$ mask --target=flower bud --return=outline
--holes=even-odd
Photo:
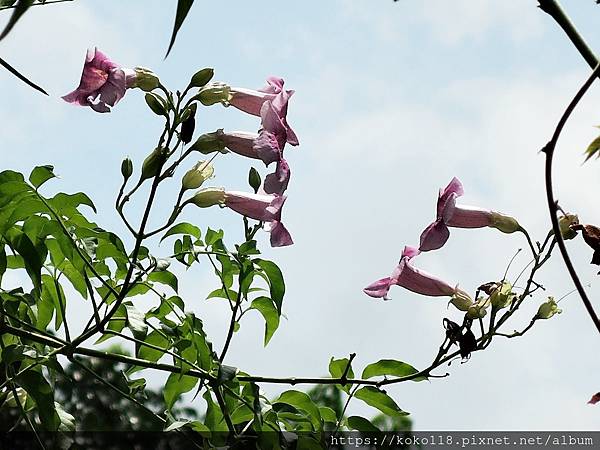
[[[133,165],[132,160],[128,157],[122,161],[121,168],[121,172],[124,179],[126,181],[130,178],[133,172]]]
[[[463,291],[457,289],[455,293],[452,297],[450,303],[454,305],[458,310],[466,312],[473,304],[473,302],[469,295]]]
[[[190,87],[200,87],[204,86],[211,80],[214,75],[214,69],[210,68],[206,68],[201,70],[200,70],[193,75],[189,84]]]
[[[184,190],[193,189],[199,188],[207,179],[213,177],[214,169],[212,165],[205,161],[200,161],[182,177],[182,186]]]
[[[562,236],[564,240],[569,240],[574,238],[577,236],[577,232],[571,227],[579,224],[578,216],[574,214],[567,214],[560,217],[558,221],[559,223],[559,228]]]
[[[470,319],[477,319],[485,317],[487,313],[486,309],[490,306],[491,302],[489,297],[480,299],[468,308],[467,313],[467,317]]]
[[[506,307],[510,305],[515,298],[515,294],[512,293],[512,285],[507,282],[503,282],[500,286],[496,287],[490,296],[490,301],[492,306],[496,309],[501,309]]]
[[[164,103],[162,99],[158,95],[150,93],[145,93],[145,100],[148,106],[155,114],[160,115],[167,116],[168,114]]]
[[[557,314],[561,314],[562,310],[558,308],[557,302],[555,301],[553,297],[548,297],[548,301],[541,304],[535,317],[538,319],[548,319]]]
[[[141,180],[151,178],[157,175],[161,168],[165,158],[165,153],[164,148],[158,147],[153,150],[153,152],[143,161]]]
[[[155,89],[159,86],[160,82],[158,76],[148,69],[141,67],[136,67],[134,70],[136,75],[134,87],[139,87],[142,91],[149,92]]]
[[[207,85],[201,89],[197,95],[193,98],[198,100],[205,106],[209,106],[218,103],[227,103],[231,100],[232,96],[230,92],[230,86],[224,83],[216,82]]]
[[[197,105],[195,102],[189,108],[185,110],[182,119],[182,123],[180,132],[180,136],[181,140],[184,144],[188,144],[192,139],[195,128],[195,116]]]
[[[521,230],[521,227],[517,221],[517,220],[512,217],[496,212],[492,212],[491,217],[491,222],[490,226],[499,230],[505,233],[512,233]]]
[[[200,136],[188,150],[197,151],[204,154],[209,154],[215,152],[227,153],[224,142],[220,137],[223,133],[223,129],[219,129],[218,131],[210,133],[206,133]]]
[[[203,208],[210,207],[216,205],[223,204],[225,201],[225,191],[221,188],[205,188],[198,191],[193,197],[188,200],[189,203],[192,203],[199,207]]]

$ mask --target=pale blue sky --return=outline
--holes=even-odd
[[[538,9],[534,0],[389,1],[385,0],[196,2],[169,58],[163,61],[176,2],[106,0],[102,2],[78,0],[72,4],[35,7],[0,45],[0,55],[48,89],[52,97],[42,96],[0,71],[0,130],[4,152],[2,167],[26,171],[38,164],[53,163],[61,177],[51,188],[89,193],[101,211],[97,221],[109,230],[124,231],[111,207],[118,187],[120,160],[128,154],[138,163],[152,150],[161,123],[146,109],[140,92],[130,92],[111,114],[101,115],[62,102],[59,97],[76,87],[87,46],[96,45],[124,66],[150,66],[171,89],[184,87],[193,71],[208,66],[216,69],[216,78],[237,86],[260,87],[268,74],[284,76],[288,87],[297,91],[290,104],[289,120],[300,137],[301,147],[285,150],[293,172],[283,218],[297,245],[270,251],[265,234],[260,237],[266,254],[282,266],[289,287],[284,307],[286,318],[267,349],[262,349],[262,320],[248,315],[229,352],[229,363],[251,373],[277,375],[325,375],[329,358],[357,351],[355,369],[382,358],[396,358],[423,368],[435,354],[442,334],[442,317],[460,318],[443,300],[426,298],[395,288],[388,303],[366,297],[360,289],[391,271],[404,245],[417,245],[420,232],[434,217],[437,190],[457,175],[466,187],[464,202],[513,214],[540,240],[549,228],[543,190],[543,159],[537,152],[549,137],[559,114],[586,76],[588,68],[553,21]],[[412,413],[416,429],[598,429],[600,410],[585,403],[600,387],[597,335],[574,294],[561,304],[565,313],[535,327],[527,336],[509,341],[498,339],[488,350],[475,354],[468,364],[453,363],[448,379],[397,386],[389,390],[402,408]],[[492,230],[454,230],[445,248],[419,257],[414,263],[472,292],[480,283],[501,277],[508,260],[525,242],[518,236],[506,236]],[[588,223],[600,223],[596,193],[600,187],[597,162],[580,167],[582,151],[596,133],[592,125],[600,124],[600,96],[596,87],[577,111],[560,144],[556,177],[560,202]],[[221,347],[228,319],[226,305],[202,300],[216,285],[206,266],[195,268],[182,279],[189,306],[203,318],[217,348]],[[231,108],[212,107],[199,113],[197,130],[256,130],[257,121]],[[599,8],[591,1],[563,1],[564,7],[594,48],[600,53]],[[244,190],[249,162],[229,155],[216,164],[217,185]],[[226,211],[190,212],[185,217],[203,227],[221,224],[232,238],[239,234],[239,219]],[[572,287],[557,258],[540,276],[549,293],[560,297]],[[596,282],[588,251],[580,240],[570,244],[585,282]],[[544,297],[535,297],[517,320],[515,328],[524,327]],[[168,212],[177,182],[171,191],[161,195],[156,211]],[[375,412],[356,402],[349,411],[369,415]],[[591,287],[592,299],[600,293],[596,285]],[[73,308],[76,321],[84,310]],[[514,267],[528,263],[523,255]]]

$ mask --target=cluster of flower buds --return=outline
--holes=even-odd
[[[261,222],[270,232],[272,246],[284,246],[293,244],[291,236],[281,222],[281,210],[286,199],[285,193],[290,179],[290,168],[283,154],[286,143],[295,146],[299,144],[297,136],[287,121],[288,102],[295,91],[283,89],[284,82],[282,78],[268,77],[266,86],[257,90],[231,87],[223,83],[209,83],[214,75],[213,69],[208,68],[199,71],[193,76],[185,92],[193,88],[200,88],[181,111],[176,111],[176,125],[181,124],[179,139],[184,144],[191,142],[195,127],[196,101],[206,106],[220,103],[226,106],[230,105],[246,113],[260,117],[261,127],[257,133],[241,132],[226,132],[222,129],[201,135],[187,150],[205,154],[231,152],[250,158],[261,160],[267,167],[275,162],[275,171],[266,176],[262,188],[256,181],[255,193],[230,191],[220,188],[203,188],[182,204],[193,204],[202,208],[217,205],[228,207],[238,213]],[[124,96],[128,88],[138,88],[146,92],[146,102],[155,114],[167,116],[172,105],[150,92],[160,87],[164,91],[159,79],[152,71],[142,68],[128,69],[117,64],[96,48],[88,49],[79,86],[74,91],[62,97],[67,102],[89,107],[98,112],[109,112]],[[214,170],[209,161],[199,161],[182,177],[182,191],[200,188],[206,180],[212,178]],[[140,181],[155,177],[171,154],[170,149],[159,146],[144,160]],[[128,157],[123,163],[121,169],[125,182],[131,177],[133,170],[132,162]]]
[[[455,199],[463,194],[463,186],[457,178],[453,178],[446,188],[440,190],[437,205],[437,219],[425,229],[421,235],[419,248],[405,247],[399,263],[390,277],[383,278],[366,287],[363,292],[372,297],[387,299],[387,295],[391,286],[395,284],[420,294],[428,296],[451,296],[450,302],[458,309],[466,312],[470,319],[481,318],[486,315],[486,309],[491,305],[497,308],[507,307],[515,296],[511,293],[512,286],[507,283],[500,283],[488,297],[478,299],[474,302],[467,293],[438,278],[412,266],[409,261],[421,253],[441,248],[449,238],[449,227],[470,228],[491,227],[507,233],[523,230],[514,218],[497,212],[476,207],[457,205]]]

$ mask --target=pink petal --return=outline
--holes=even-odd
[[[290,171],[289,166],[283,157],[277,164],[275,172],[270,174],[265,177],[264,186],[264,191],[270,194],[275,194],[282,195],[287,188],[289,182],[290,176]]]
[[[388,293],[391,286],[393,284],[391,278],[387,277],[376,281],[363,289],[363,292],[368,295],[375,298],[387,298]]]
[[[454,177],[447,186],[446,188],[440,191],[440,197],[451,194],[456,194],[457,198],[463,195],[464,191],[462,183],[455,177]]]
[[[429,225],[422,233],[420,239],[420,245],[419,249],[422,251],[429,251],[439,249],[445,244],[449,237],[449,230],[442,220],[437,220]]]
[[[289,232],[281,222],[276,221],[271,223],[270,242],[272,247],[279,247],[292,245],[293,241],[291,236]]]
[[[453,213],[449,219],[445,221],[448,226],[463,228],[478,228],[490,226],[492,222],[492,211],[480,208],[467,206],[458,205],[453,208]]]
[[[266,93],[277,94],[283,89],[284,81],[281,77],[269,76],[267,79],[267,85],[258,90]]]
[[[594,394],[588,402],[588,404],[592,404],[593,405],[598,403],[599,401],[600,403],[600,392]]]
[[[420,254],[420,250],[414,247],[409,246],[405,246],[402,252],[402,258],[409,260],[419,255]]]
[[[260,158],[255,148],[256,140],[258,138],[258,134],[254,133],[238,132],[233,132],[229,133],[220,133],[220,138],[226,147],[233,152],[243,156],[256,159]]]

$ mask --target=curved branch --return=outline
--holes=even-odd
[[[600,321],[591,303],[579,278],[568,253],[559,226],[557,214],[557,204],[553,191],[552,176],[553,158],[558,139],[566,123],[574,110],[600,73],[600,64],[597,64],[592,73],[583,85],[565,110],[556,127],[553,135],[551,139],[542,150],[546,154],[545,173],[546,194],[549,212],[556,241],[568,271],[591,319],[600,334]]]

